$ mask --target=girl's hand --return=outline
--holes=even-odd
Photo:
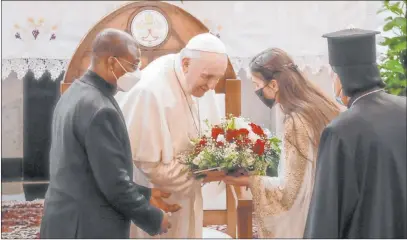
[[[237,177],[231,176],[226,176],[223,180],[226,184],[231,185],[240,186],[244,186],[248,187],[249,185],[249,177],[248,175],[244,175],[242,176]]]

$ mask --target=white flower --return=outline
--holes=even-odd
[[[211,131],[207,130],[206,130],[204,131],[203,132],[203,136],[207,137],[208,138],[212,137],[211,136]]]
[[[263,130],[264,134],[268,137],[266,138],[271,138],[272,136],[272,134],[270,130],[266,128],[264,128]]]
[[[227,158],[235,158],[237,155],[235,148],[237,147],[236,144],[231,144],[225,149],[224,153],[224,157]]]
[[[199,164],[202,160],[199,155],[193,159],[193,164],[198,165],[199,165]]]
[[[247,159],[246,157],[242,163],[244,167],[248,167],[253,165],[255,161],[255,159],[251,157],[248,157]]]
[[[234,151],[237,147],[238,146],[234,143],[232,143],[229,145],[230,149],[232,149]]]
[[[253,143],[257,141],[259,138],[260,140],[260,136],[259,136],[251,131],[249,131],[249,133],[248,137]]]
[[[225,138],[223,134],[219,134],[216,140],[218,142],[225,142]]]
[[[200,164],[203,159],[203,155],[204,153],[203,151],[199,153],[198,156],[196,156],[193,160],[193,164],[198,165]]]
[[[251,128],[248,122],[243,119],[244,118],[238,117],[240,118],[235,118],[234,121],[236,129],[239,129],[243,128],[249,130],[251,130]]]
[[[255,160],[253,157],[250,157],[246,159],[247,164],[250,166],[254,164]]]

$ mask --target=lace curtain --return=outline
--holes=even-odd
[[[52,80],[54,80],[59,77],[62,72],[66,70],[70,59],[52,59],[30,58],[15,58],[13,59],[2,59],[2,79],[7,79],[11,72],[15,72],[17,74],[17,78],[21,80],[25,76],[28,71],[33,71],[35,79],[39,79],[44,73],[46,71],[50,72]],[[299,67],[303,71],[310,71],[316,73],[320,71],[324,68],[330,69],[328,64],[328,60],[324,56],[320,55],[321,56],[310,56],[294,57],[294,60]],[[246,69],[251,59],[247,57],[231,57],[230,60],[235,72],[239,73],[241,69]]]

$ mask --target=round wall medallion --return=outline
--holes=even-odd
[[[159,45],[166,40],[169,30],[169,25],[167,20],[163,14],[155,10],[143,10],[136,15],[133,19],[131,23],[131,32],[134,37],[139,44],[145,47],[154,47]]]

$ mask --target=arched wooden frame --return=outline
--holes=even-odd
[[[129,3],[107,15],[98,22],[86,35],[80,43],[70,61],[61,86],[61,94],[77,79],[80,78],[87,69],[90,63],[90,52],[92,41],[101,30],[108,28],[113,28],[122,30],[131,34],[131,23],[135,15],[143,10],[150,9],[158,11],[166,17],[169,23],[169,31],[166,39],[160,45],[150,48],[141,46],[142,60],[142,69],[156,58],[167,54],[179,52],[193,36],[209,31],[199,20],[180,8],[168,3],[153,1],[142,1]],[[230,186],[227,186],[227,210],[204,210],[204,225],[221,225],[226,224],[228,234],[233,237],[246,238],[252,238],[252,210],[251,195],[242,189]],[[219,81],[215,89],[216,93],[225,93],[225,115],[241,116],[241,81],[236,79],[236,75],[229,60],[227,70],[224,77]]]

